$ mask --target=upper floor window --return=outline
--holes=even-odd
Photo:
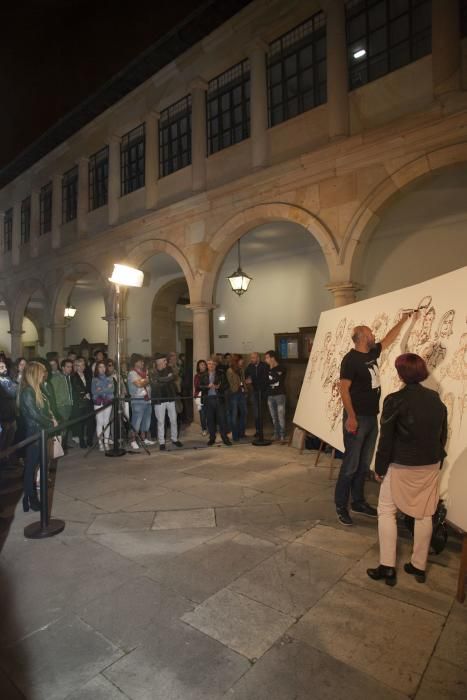
[[[13,207],[5,211],[4,217],[3,248],[5,253],[12,250],[12,244],[13,222]]]
[[[267,58],[269,126],[273,126],[326,102],[326,31],[325,14],[320,11],[304,22],[270,44]]]
[[[21,232],[20,239],[22,245],[28,243],[30,239],[31,215],[31,198],[30,196],[21,201]]]
[[[107,204],[108,200],[108,184],[109,162],[109,148],[106,146],[90,157],[88,169],[89,180],[89,210],[91,211]]]
[[[125,195],[145,186],[145,124],[142,124],[123,136],[121,142],[121,194]]]
[[[191,96],[187,96],[177,102],[161,112],[159,123],[159,157],[160,177],[166,176],[191,164],[192,153],[191,148]]]
[[[67,223],[77,218],[78,183],[78,166],[75,166],[64,174],[62,180],[62,223]]]
[[[52,227],[52,182],[50,182],[40,189],[39,203],[40,201],[40,218],[39,235],[43,235],[51,231]]]
[[[208,153],[212,154],[248,138],[250,134],[250,66],[248,60],[244,60],[230,69],[209,82],[207,94],[207,115]]]
[[[467,0],[459,0],[460,22],[460,31],[461,37],[467,36]]]
[[[347,0],[346,9],[347,41],[350,89],[354,89],[431,53],[431,0]]]

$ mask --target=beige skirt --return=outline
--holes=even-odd
[[[406,466],[391,462],[391,492],[394,503],[399,510],[405,514],[418,519],[433,515],[437,507],[439,499],[439,486],[440,464],[417,466]]]

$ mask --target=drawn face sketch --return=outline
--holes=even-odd
[[[453,379],[465,381],[467,380],[467,333],[465,333],[460,337],[459,348],[455,353],[446,371],[447,374]]]
[[[340,344],[343,338],[347,319],[344,317],[345,318],[341,319],[337,327],[335,335],[335,344],[337,348]]]
[[[330,386],[335,379],[337,372],[337,363],[336,359],[333,359],[323,383],[323,388]]]
[[[442,316],[440,322],[436,336],[438,340],[439,339],[447,340],[453,333],[453,325],[455,314],[455,310],[451,309]]]
[[[422,318],[420,331],[418,337],[417,341],[417,345],[419,346],[427,342],[430,338],[433,324],[436,314],[434,307],[430,307],[426,312]]]
[[[376,338],[380,341],[386,334],[388,327],[389,322],[389,318],[386,313],[382,313],[377,315],[373,322],[372,326],[373,332]]]

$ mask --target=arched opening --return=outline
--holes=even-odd
[[[49,336],[49,305],[47,293],[41,283],[36,280],[29,280],[19,291],[14,312],[13,327],[15,331],[23,331],[14,348],[12,338],[12,355],[23,356],[29,358],[46,353]]]
[[[160,252],[148,257],[139,267],[144,271],[144,286],[139,289],[128,289],[125,303],[127,354],[140,353],[146,356],[159,352],[175,351],[187,355],[187,363],[192,352],[193,334],[192,312],[184,307],[189,303],[189,291],[187,281],[180,265],[172,256],[164,252]]]
[[[467,185],[467,164],[462,163],[429,173],[417,179],[402,190],[385,206],[361,256],[359,281],[365,285],[360,298],[368,298],[423,281],[467,265],[466,229],[467,225],[467,203],[465,197]]]
[[[4,352],[6,355],[10,355],[11,351],[11,334],[9,333],[10,329],[10,316],[7,304],[3,296],[0,296],[0,351]]]
[[[99,280],[90,276],[78,278],[73,284],[67,300],[76,310],[75,317],[65,320],[64,344],[67,351],[72,350],[87,357],[92,355],[97,348],[107,349],[108,337],[108,325],[106,320],[105,297],[106,292]]]

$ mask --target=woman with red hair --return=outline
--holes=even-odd
[[[368,576],[376,581],[382,579],[390,586],[396,585],[396,556],[397,530],[396,515],[397,509],[415,519],[413,552],[410,562],[404,565],[405,572],[414,576],[420,584],[426,580],[425,570],[432,533],[432,518],[439,500],[439,471],[446,453],[444,449],[447,438],[447,410],[437,393],[420,384],[429,376],[425,362],[418,354],[406,353],[396,358],[395,367],[404,386],[400,391],[388,395],[384,402],[381,419],[380,434],[375,463],[375,478],[382,483],[378,503],[378,526],[380,549],[380,565],[376,568],[367,570]]]

